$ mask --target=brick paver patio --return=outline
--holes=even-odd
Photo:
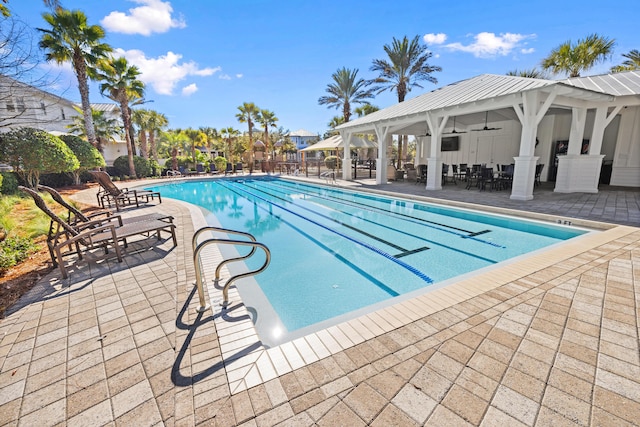
[[[168,199],[160,205],[136,210],[136,214],[157,210],[174,215],[179,238],[179,247],[142,240],[130,243],[124,263],[81,261],[70,268],[70,279],[61,280],[58,271],[49,274],[0,321],[0,425],[230,425],[263,426],[282,425],[359,426],[549,425],[620,426],[638,425],[640,418],[640,228],[617,226],[568,251],[572,254],[541,267],[512,268],[506,277],[477,288],[472,295],[460,287],[432,297],[440,306],[429,303],[430,294],[371,316],[372,325],[350,323],[264,352],[237,329],[242,309],[197,311],[191,238],[199,223],[195,209]],[[611,215],[609,202],[620,195],[612,194],[557,196],[560,211],[547,214],[571,216],[564,203],[570,203],[588,219],[598,219],[597,206]],[[625,195],[636,207],[626,208],[626,225],[633,225],[638,218],[638,197]],[[494,194],[490,203],[512,207],[508,199]],[[253,357],[256,368],[243,371],[237,367]],[[552,209],[540,201],[528,204],[529,210]],[[538,194],[538,200],[553,199],[552,195]],[[95,189],[83,195],[93,202]],[[227,348],[234,348],[235,357],[229,357]],[[450,199],[464,196],[451,191]]]

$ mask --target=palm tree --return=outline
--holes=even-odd
[[[547,79],[549,78],[546,72],[538,69],[534,67],[534,68],[529,69],[517,70],[517,69],[509,71],[505,74],[508,76],[512,76],[529,78],[542,79]]]
[[[374,112],[379,111],[379,107],[369,104],[365,104],[355,109],[354,112],[359,116],[357,117],[362,117],[368,114],[370,114]]]
[[[228,162],[232,163],[233,159],[232,152],[233,154],[232,145],[236,138],[239,136],[240,132],[232,127],[228,127],[220,130],[220,135],[227,143],[227,157]]]
[[[145,109],[136,109],[132,111],[132,124],[137,127],[138,134],[138,138],[140,143],[140,148],[142,158],[148,159],[148,141],[147,134],[149,127],[150,111]]]
[[[332,74],[333,83],[328,84],[325,91],[329,94],[319,98],[318,103],[324,105],[338,109],[342,108],[343,113],[344,123],[348,122],[351,116],[351,104],[369,104],[368,99],[373,97],[373,89],[364,90],[368,82],[363,79],[357,79],[358,69],[352,70],[343,67]]]
[[[200,127],[199,129],[206,137],[206,146],[208,150],[209,154],[210,160],[213,160],[212,152],[215,148],[216,151],[219,147],[220,139],[220,134],[216,128],[208,127]]]
[[[158,151],[156,141],[156,134],[160,133],[168,124],[168,120],[165,115],[152,110],[149,110],[150,114],[148,122],[149,142],[151,154],[153,159],[157,162],[158,160]]]
[[[92,116],[97,143],[97,148],[100,153],[104,155],[104,145],[109,141],[115,141],[114,135],[121,136],[122,132],[122,127],[118,120],[107,117],[104,111],[92,110]],[[85,123],[83,115],[74,116],[74,123],[67,126],[70,133],[74,133],[83,138],[87,139]],[[80,108],[74,107],[78,113],[83,113]]]
[[[251,173],[253,170],[253,133],[252,135],[254,122],[259,114],[260,110],[254,103],[249,103],[245,102],[243,105],[238,107],[239,113],[236,114],[236,117],[240,123],[247,123],[248,127],[248,133],[249,139],[248,143],[249,155],[249,168]]]
[[[582,72],[588,70],[598,63],[608,59],[611,55],[616,41],[594,33],[581,40],[574,44],[568,41],[553,49],[549,55],[541,61],[543,69],[548,70],[555,74],[566,73],[571,77],[579,77]]]
[[[432,53],[428,51],[427,46],[420,44],[420,38],[417,34],[410,42],[406,35],[400,41],[394,37],[390,46],[385,44],[383,48],[389,59],[374,59],[370,70],[378,72],[379,76],[367,83],[375,85],[373,89],[378,95],[386,90],[396,91],[399,103],[403,102],[407,94],[415,87],[422,88],[420,81],[427,81],[436,85],[437,80],[431,73],[442,71],[441,67],[428,64],[428,60],[432,57]],[[398,142],[398,161],[402,160],[402,145]],[[405,134],[403,145],[407,146],[407,138]]]
[[[178,163],[177,158],[179,150],[184,149],[189,143],[189,138],[182,132],[178,130],[170,130],[168,131],[164,131],[160,133],[160,145],[159,150],[164,157],[166,155],[171,158],[171,170],[178,170]]]
[[[273,146],[269,138],[269,127],[276,128],[276,123],[279,119],[275,115],[275,113],[266,109],[261,109],[257,117],[256,116],[256,121],[261,124],[264,128],[264,136],[265,142],[267,146],[267,152],[272,152],[272,159],[276,158],[275,157],[275,153],[273,151]]]
[[[131,124],[131,119],[129,103],[132,99],[142,99],[144,92],[144,83],[136,78],[141,73],[136,66],[130,66],[125,58],[121,57],[116,59],[112,58],[102,61],[98,64],[98,68],[92,69],[92,73],[102,82],[99,87],[102,94],[119,103],[120,110],[124,126],[125,139],[127,143],[128,158],[129,162],[130,176],[135,177],[136,175],[134,160],[134,148],[132,135],[130,134]]]
[[[110,45],[100,42],[105,36],[104,28],[97,25],[88,25],[86,15],[81,11],[77,10],[71,11],[58,7],[53,14],[45,13],[42,18],[51,26],[51,29],[39,29],[43,34],[38,46],[46,51],[45,57],[47,61],[53,61],[59,64],[70,62],[77,77],[87,137],[90,143],[97,147],[97,140],[93,122],[89,96],[88,75],[87,68],[94,66],[108,54],[112,49]]]
[[[629,71],[640,70],[640,50],[634,49],[625,54],[622,54],[623,57],[627,58],[622,64],[615,66],[611,68],[611,72],[615,73],[618,72]]]
[[[193,167],[195,167],[197,159],[196,158],[196,145],[202,145],[206,144],[207,139],[207,135],[202,132],[202,131],[191,128],[187,128],[181,132],[189,139],[190,143],[190,150],[192,155]]]

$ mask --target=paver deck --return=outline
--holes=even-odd
[[[0,425],[237,425],[256,426],[289,425],[436,425],[559,425],[638,425],[640,418],[640,239],[638,197],[632,192],[624,192],[625,207],[619,191],[587,195],[557,195],[538,192],[534,201],[514,204],[506,196],[495,193],[482,196],[483,203],[585,220],[602,219],[598,206],[609,215],[604,219],[627,226],[606,226],[607,230],[508,266],[495,274],[483,274],[272,349],[263,349],[250,330],[244,308],[238,300],[226,311],[217,307],[198,314],[190,236],[203,224],[199,210],[167,199],[161,204],[127,212],[135,215],[158,211],[175,216],[179,243],[139,240],[130,244],[123,262],[80,262],[70,267],[70,279],[62,280],[56,270],[44,278],[0,322]],[[424,193],[416,185],[392,184],[384,190]],[[451,189],[438,194],[454,201],[464,197],[465,192]],[[215,286],[207,287],[208,298],[217,299]],[[95,190],[79,195],[92,203]],[[206,265],[217,257],[215,250],[206,254]],[[473,203],[478,193],[466,192]]]

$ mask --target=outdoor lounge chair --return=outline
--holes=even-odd
[[[89,171],[100,185],[101,189],[97,194],[98,203],[102,208],[109,207],[114,204],[118,212],[122,206],[135,204],[138,208],[140,201],[147,203],[157,197],[160,204],[162,202],[160,193],[146,190],[130,190],[126,188],[118,188],[113,182],[108,174],[103,171]]]
[[[173,222],[173,216],[156,212],[132,217],[123,218],[118,214],[114,214],[108,210],[102,209],[88,213],[84,213],[66,201],[58,191],[50,187],[42,185],[38,185],[38,190],[45,191],[50,194],[54,201],[68,210],[68,218],[67,222],[71,225],[75,225],[79,223],[87,223],[101,216],[103,220],[110,221],[117,220],[119,226],[130,223],[157,219],[169,222]]]
[[[156,232],[158,240],[161,238],[161,231],[166,231],[171,234],[174,246],[177,246],[177,241],[174,223],[156,219],[135,222],[119,225],[109,221],[95,220],[80,224],[72,225],[62,219],[50,209],[37,191],[20,185],[18,188],[32,197],[37,207],[50,217],[52,224],[50,229],[56,228],[47,241],[54,265],[57,264],[63,277],[68,277],[64,262],[63,257],[70,254],[77,254],[79,259],[82,259],[81,247],[88,249],[103,248],[108,254],[108,245],[113,246],[119,263],[122,261],[122,253],[118,242],[122,240],[127,247],[126,239],[136,235],[149,235]]]

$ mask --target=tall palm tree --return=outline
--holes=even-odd
[[[370,70],[380,74],[368,83],[376,86],[372,89],[379,94],[387,90],[396,92],[399,103],[403,102],[407,94],[415,87],[422,88],[421,81],[425,81],[436,84],[437,80],[431,73],[443,71],[441,67],[429,64],[428,62],[432,55],[428,50],[426,45],[420,45],[420,38],[417,34],[410,42],[406,35],[401,40],[393,38],[391,45],[384,45],[384,50],[388,58],[384,59],[374,59]],[[402,145],[407,146],[407,138],[405,134],[403,145],[398,144],[398,161],[402,160]]]
[[[253,170],[253,125],[260,111],[260,110],[254,103],[250,103],[244,102],[243,105],[238,107],[239,113],[236,114],[236,117],[240,123],[247,123],[248,127],[248,133],[249,139],[248,143],[249,157],[249,168],[251,173]]]
[[[92,73],[102,82],[99,87],[102,94],[115,101],[118,102],[123,122],[129,162],[130,176],[136,176],[134,161],[134,148],[132,135],[130,134],[131,124],[131,119],[129,103],[132,99],[136,100],[142,98],[144,93],[144,83],[136,78],[141,74],[136,66],[130,66],[125,58],[121,57],[119,58],[100,61],[97,68],[92,69]]]
[[[640,70],[640,50],[634,49],[625,54],[622,54],[623,57],[627,58],[622,64],[615,66],[611,68],[611,72],[615,73],[618,72],[629,71]]]
[[[328,84],[325,91],[329,94],[319,98],[318,103],[324,105],[338,109],[342,108],[343,116],[345,123],[349,121],[351,116],[351,104],[369,104],[368,99],[373,97],[373,89],[365,89],[367,81],[357,77],[358,69],[351,70],[344,67],[332,74],[333,83]]]
[[[582,72],[588,70],[598,63],[608,59],[611,55],[616,41],[594,33],[581,40],[580,39],[574,44],[568,41],[553,49],[549,55],[541,61],[543,69],[548,70],[555,74],[565,73],[572,77],[579,77]]]
[[[152,158],[156,161],[158,161],[158,152],[156,140],[156,135],[160,133],[169,123],[167,117],[163,114],[157,112],[153,110],[150,110],[150,114],[148,122],[149,142],[151,154]]]
[[[90,143],[97,147],[97,140],[93,122],[89,96],[88,75],[87,68],[94,66],[112,50],[111,46],[101,41],[105,36],[104,29],[98,25],[88,25],[86,15],[80,10],[70,11],[59,7],[53,14],[47,13],[43,14],[44,20],[50,25],[52,29],[37,29],[43,33],[39,43],[40,47],[45,50],[45,57],[47,61],[53,61],[59,64],[70,62],[77,78],[86,130],[87,137]]]
[[[148,138],[147,138],[149,126],[150,115],[150,111],[145,109],[135,109],[131,111],[132,115],[131,117],[132,123],[135,127],[137,129],[139,142],[140,142],[140,148],[141,156],[146,159],[150,158],[149,157],[148,152]]]
[[[240,132],[232,127],[228,127],[220,130],[220,134],[222,138],[226,141],[227,145],[227,150],[225,150],[227,153],[227,158],[228,162],[233,163],[233,150],[232,145],[235,140],[239,136]]]
[[[269,127],[276,128],[276,123],[279,119],[275,115],[275,113],[269,110],[265,109],[261,109],[257,117],[256,116],[256,121],[261,124],[264,128],[264,135],[266,146],[267,152],[272,152],[272,159],[276,158],[275,157],[275,153],[273,151],[273,145],[269,138]]]
[[[104,155],[104,145],[109,141],[115,141],[114,136],[121,136],[123,130],[121,125],[116,119],[110,118],[106,115],[104,111],[92,110],[92,115],[97,144],[97,148],[100,153]],[[87,139],[85,123],[83,115],[74,116],[74,123],[67,126],[70,133],[74,133],[83,138]],[[82,113],[81,108],[73,107],[80,113]]]

